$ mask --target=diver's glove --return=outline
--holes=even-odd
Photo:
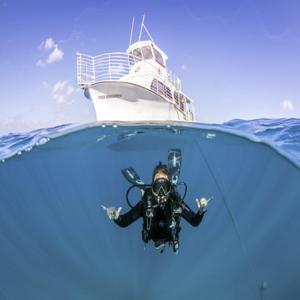
[[[203,197],[204,198],[198,199],[197,197],[196,202],[200,213],[202,213],[206,212],[206,208],[208,204],[213,198],[211,198],[207,199]]]
[[[106,212],[110,220],[117,220],[119,218],[120,212],[122,208],[120,206],[119,208],[111,207],[108,208],[102,205],[101,205],[102,207]]]

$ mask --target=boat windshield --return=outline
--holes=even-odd
[[[154,47],[150,46],[142,46],[144,47],[139,47],[134,49],[130,54],[131,55],[138,61],[143,60],[150,60],[154,58],[156,62],[160,64],[161,66],[165,67],[165,63],[162,55],[161,52]]]
[[[133,56],[139,60],[142,60],[142,53],[140,48],[137,48],[133,50]]]
[[[135,59],[140,60],[145,59],[143,60],[153,59],[153,54],[152,50],[150,46],[142,46],[144,47],[134,49],[131,53],[129,54],[135,57]]]
[[[150,59],[154,58],[153,57],[152,51],[150,46],[145,46],[141,48],[144,60]]]
[[[163,58],[161,54],[157,49],[153,48],[155,57],[155,59],[160,65],[165,66]]]

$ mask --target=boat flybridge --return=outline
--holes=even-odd
[[[132,43],[130,37],[130,44],[126,53],[118,52],[102,54],[97,56],[90,56],[85,54],[77,53],[77,80],[87,98],[92,100],[96,113],[97,121],[195,121],[195,112],[191,99],[182,92],[180,79],[175,76],[167,67],[167,56],[154,42],[149,32],[145,26],[143,18],[138,42]],[[149,40],[141,40],[142,30],[145,30],[150,38]]]

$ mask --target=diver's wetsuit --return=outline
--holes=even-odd
[[[180,221],[180,217],[182,217],[189,223],[193,226],[198,226],[201,222],[205,212],[200,213],[199,211],[196,213],[191,210],[181,199],[180,195],[176,192],[171,193],[170,197],[167,202],[161,205],[157,204],[155,199],[151,192],[147,192],[143,197],[143,199],[136,204],[131,210],[124,214],[119,216],[119,218],[115,220],[115,223],[121,227],[126,227],[131,224],[138,219],[142,217],[145,225],[147,221],[146,210],[147,212],[147,205],[146,207],[147,200],[152,202],[153,211],[153,216],[151,219],[150,234],[148,239],[151,239],[155,242],[164,240],[165,242],[174,240],[174,235],[172,238],[172,225],[171,227],[172,220],[171,207],[171,203],[176,203],[173,207],[176,211],[176,217],[178,224]]]

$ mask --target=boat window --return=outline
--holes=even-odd
[[[185,97],[181,94],[179,94],[180,98],[180,108],[183,112],[185,108]]]
[[[140,48],[135,49],[133,50],[133,54],[135,58],[135,59],[140,60],[142,59],[142,53]]]
[[[177,92],[175,90],[174,95],[175,102],[178,106],[179,104],[179,97]]]
[[[154,48],[153,48],[156,61],[163,66],[164,66],[164,63],[163,58],[160,52]]]
[[[155,79],[154,78],[151,84],[151,90],[155,91],[156,93],[157,91],[157,80]]]
[[[143,57],[145,60],[150,59],[152,59],[153,58],[152,51],[150,47],[151,46],[145,46],[141,48],[142,50]]]
[[[158,92],[162,94],[164,94],[164,84],[162,82],[158,81]]]
[[[184,103],[182,102],[180,102],[180,108],[183,112],[184,110]]]
[[[165,96],[170,99],[172,100],[172,94],[170,88],[166,86],[164,86],[165,90],[164,91]]]
[[[171,100],[173,100],[171,89],[160,81],[156,80],[158,79],[153,79],[153,80],[150,87],[152,91],[159,93],[168,98]]]
[[[129,53],[129,61],[130,65],[133,65],[134,63],[134,57],[132,51]]]

